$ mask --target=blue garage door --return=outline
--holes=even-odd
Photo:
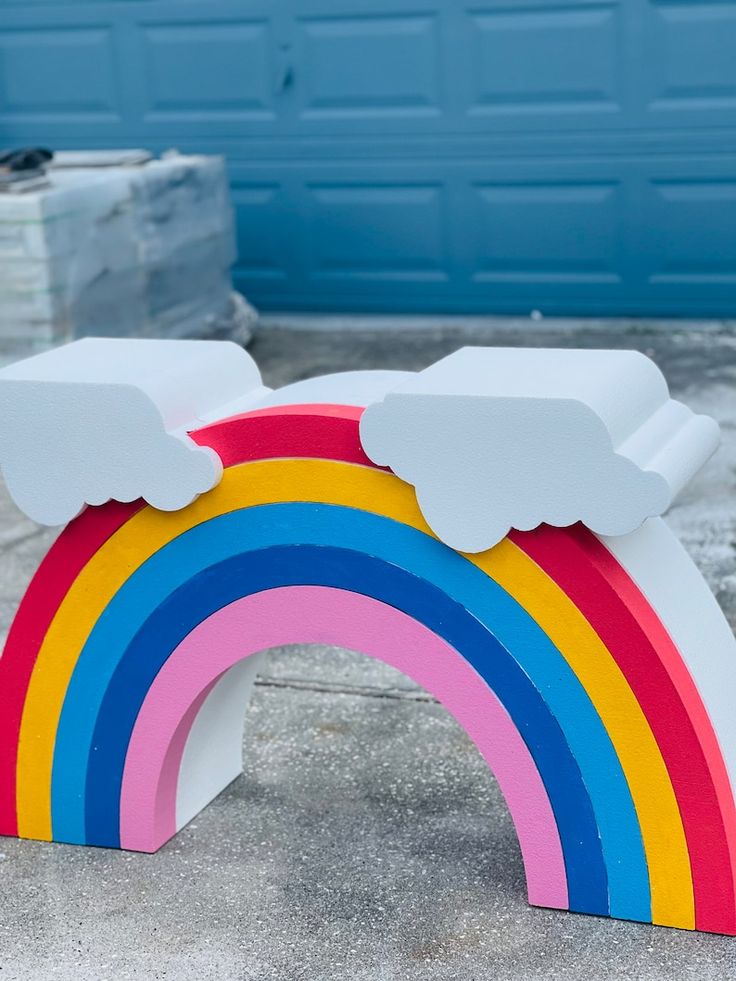
[[[43,142],[59,148],[130,146],[224,153],[229,161],[239,234],[238,286],[263,308],[382,310],[636,314],[736,314],[736,3],[675,0],[336,0],[44,0],[0,1],[0,144]]]

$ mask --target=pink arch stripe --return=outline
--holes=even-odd
[[[291,585],[250,595],[221,609],[197,626],[174,650],[153,682],[138,716],[126,756],[121,797],[121,848],[153,852],[176,832],[176,784],[187,734],[209,689],[223,673],[246,656],[271,647],[297,643],[309,643],[340,646],[378,658],[405,673],[438,699],[463,727],[483,755],[501,787],[516,828],[526,872],[529,901],[536,905],[567,909],[568,901],[564,859],[554,816],[544,786],[529,751],[498,697],[453,647],[403,612],[369,597],[336,588]]]

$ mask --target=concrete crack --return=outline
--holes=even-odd
[[[282,688],[331,694],[343,694],[364,697],[435,703],[436,699],[424,691],[408,689],[387,689],[366,685],[354,685],[324,682],[325,681],[282,678],[257,677],[255,684],[261,687]]]

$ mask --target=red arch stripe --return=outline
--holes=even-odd
[[[670,776],[681,813],[691,861],[697,928],[705,931],[733,933],[736,926],[736,909],[731,848],[736,828],[736,815],[730,789],[724,799],[725,766],[712,726],[691,677],[654,610],[602,543],[582,525],[562,529],[544,526],[527,533],[512,532],[509,537],[557,583],[580,610],[613,655],[648,720]]]

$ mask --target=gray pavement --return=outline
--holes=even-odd
[[[507,981],[627,979],[736,979],[736,940],[528,908],[520,856],[510,819],[496,785],[473,746],[446,712],[406,678],[367,658],[334,649],[291,649],[272,652],[247,714],[243,776],[156,856],[0,839],[0,979],[143,979],[275,981]],[[720,419],[725,445],[671,512],[671,520],[736,625],[736,335],[731,324],[475,321],[361,321],[348,332],[333,318],[324,332],[315,321],[270,317],[250,348],[272,386],[327,371],[373,367],[419,368],[466,343],[637,347],[657,359],[677,396]],[[0,622],[5,631],[24,587],[54,535],[19,517],[3,493],[0,497]]]

